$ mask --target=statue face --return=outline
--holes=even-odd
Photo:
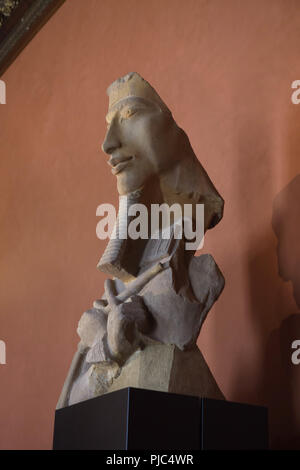
[[[117,178],[117,185],[119,194],[124,195],[141,188],[152,177],[170,167],[175,161],[178,129],[172,117],[162,110],[156,104],[138,97],[128,97],[115,104],[110,110],[106,118],[108,125],[108,129],[102,147],[103,151],[110,156],[108,163],[112,168],[112,172]]]

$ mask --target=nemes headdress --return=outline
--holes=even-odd
[[[109,110],[120,101],[124,99],[132,97],[137,98],[141,98],[156,104],[164,111],[171,114],[171,112],[151,85],[136,72],[131,72],[115,81],[108,87],[107,92],[109,99]]]

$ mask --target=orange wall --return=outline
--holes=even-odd
[[[54,409],[77,343],[76,324],[81,315],[102,292],[104,276],[95,269],[106,242],[96,238],[96,207],[103,202],[117,203],[115,183],[100,147],[105,131],[104,117],[107,108],[106,87],[115,79],[130,71],[137,71],[154,86],[171,109],[178,124],[186,130],[196,153],[226,201],[224,220],[206,238],[205,250],[212,253],[224,273],[227,284],[222,296],[209,315],[198,340],[204,355],[227,399],[270,406],[271,442],[274,447],[300,447],[300,366],[291,365],[291,341],[300,338],[299,234],[300,178],[295,178],[300,172],[300,107],[291,103],[291,82],[299,78],[300,5],[298,0],[184,0],[67,0],[2,77],[7,85],[7,105],[0,105],[0,219],[0,338],[7,344],[7,365],[0,365],[0,448],[5,449],[39,449],[51,447]]]

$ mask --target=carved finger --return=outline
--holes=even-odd
[[[120,304],[121,302],[117,299],[115,294],[114,291],[114,285],[113,280],[109,279],[106,279],[104,285],[105,292],[108,303],[108,304],[110,307],[114,307]]]

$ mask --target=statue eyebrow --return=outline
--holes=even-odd
[[[137,102],[134,103],[128,103],[123,106],[122,107],[119,111],[119,113],[122,113],[125,109],[125,111],[129,109],[144,109],[148,107],[143,103]]]
[[[107,113],[106,117],[106,121],[109,125],[110,124],[114,116],[118,113],[122,112],[123,109],[128,108],[144,108],[151,107],[155,106],[155,104],[149,101],[144,100],[143,98],[135,97],[129,97],[123,100],[125,101],[115,105],[112,110]]]

